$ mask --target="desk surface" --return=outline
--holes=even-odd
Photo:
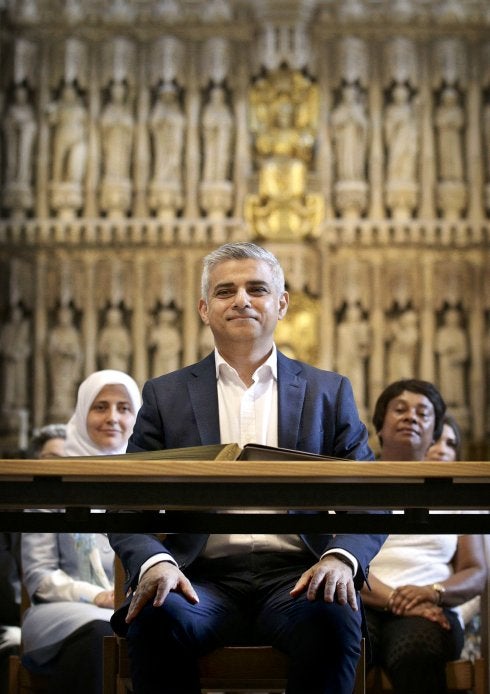
[[[96,477],[99,481],[138,480],[158,479],[162,481],[174,482],[180,480],[189,480],[206,482],[223,480],[269,482],[306,480],[329,483],[336,479],[349,483],[364,482],[368,480],[396,480],[400,482],[405,478],[413,481],[431,478],[460,480],[471,479],[490,483],[490,462],[468,462],[448,463],[444,462],[312,461],[259,461],[159,460],[126,460],[119,458],[115,460],[108,455],[106,459],[80,459],[74,458],[43,460],[10,459],[0,461],[0,481],[36,477],[61,477],[68,480]]]
[[[105,459],[0,460],[0,521],[6,530],[94,530],[159,531],[246,532],[490,532],[490,515],[441,513],[429,514],[427,509],[490,510],[490,462],[444,463],[406,462],[295,461],[123,460]],[[36,512],[22,513],[21,509],[51,509],[65,511],[62,515]],[[406,513],[389,516],[365,512],[401,509]],[[90,510],[102,509],[132,512],[101,514]],[[225,512],[238,507],[242,513]],[[329,513],[332,509],[349,513]],[[274,509],[273,515],[263,509]],[[290,510],[305,512],[291,514]]]

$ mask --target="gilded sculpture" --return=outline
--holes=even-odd
[[[245,207],[246,219],[259,237],[282,240],[299,239],[317,235],[318,227],[323,217],[323,200],[320,194],[308,192],[308,173],[312,163],[318,115],[318,99],[317,88],[310,79],[298,71],[281,68],[257,80],[250,93],[251,129],[254,136],[254,153],[258,174],[258,192],[248,196]]]

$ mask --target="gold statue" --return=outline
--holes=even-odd
[[[275,332],[275,341],[278,348],[289,357],[314,364],[318,362],[319,356],[319,333],[320,307],[318,299],[314,298],[303,292],[290,294],[293,300],[285,318],[277,324]]]
[[[317,234],[318,227],[323,217],[323,199],[319,194],[307,193],[307,181],[308,169],[311,163],[317,126],[318,108],[318,94],[316,86],[300,72],[282,68],[258,80],[252,89],[250,96],[251,110],[251,130],[255,135],[254,152],[258,169],[258,193],[249,195],[245,207],[245,217],[258,235],[264,238],[285,240],[298,239]]]

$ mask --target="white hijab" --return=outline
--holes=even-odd
[[[141,405],[141,398],[139,389],[132,377],[121,371],[108,369],[95,372],[86,378],[79,386],[75,411],[67,425],[67,435],[65,445],[65,456],[74,456],[114,455],[126,452],[126,444],[109,452],[100,450],[88,435],[87,426],[87,417],[91,406],[100,391],[107,385],[121,385],[125,387],[128,393],[135,416]]]

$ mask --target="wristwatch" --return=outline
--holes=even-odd
[[[442,605],[443,599],[443,595],[446,591],[446,590],[445,586],[440,583],[433,583],[431,587],[438,595],[437,605]]]

